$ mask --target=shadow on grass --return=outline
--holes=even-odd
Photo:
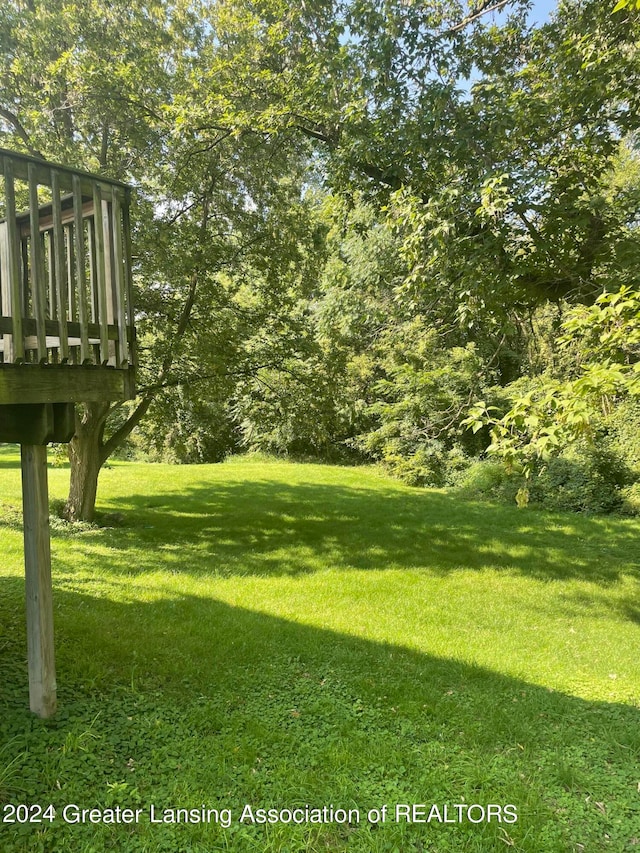
[[[640,713],[634,708],[577,699],[476,667],[306,626],[194,596],[127,604],[65,591],[56,592],[60,713],[56,720],[41,724],[15,705],[26,702],[26,674],[9,665],[0,684],[2,744],[16,738],[7,756],[19,755],[19,777],[8,784],[9,793],[28,783],[32,801],[98,803],[111,783],[135,785],[142,803],[182,794],[176,805],[215,801],[223,795],[231,804],[282,805],[301,802],[355,804],[368,808],[386,802],[513,802],[520,808],[521,820],[499,839],[495,825],[445,828],[453,840],[435,848],[422,846],[425,828],[412,827],[400,850],[501,850],[506,845],[533,853],[585,849],[627,850],[640,812],[637,795],[637,758],[640,751]],[[9,635],[10,656],[23,660],[24,631],[21,627]],[[378,849],[338,835],[325,849]],[[4,587],[4,610],[16,596],[15,586]],[[92,732],[80,748],[72,748],[76,732]],[[238,842],[223,848],[244,851],[255,848]],[[481,834],[487,840],[474,848],[470,841]],[[428,828],[442,838],[443,828]]]
[[[359,488],[340,485],[250,480],[194,485],[178,493],[168,491],[153,495],[132,495],[110,501],[108,506],[119,513],[118,524],[123,524],[109,538],[109,548],[125,551],[138,544],[137,566],[121,565],[127,572],[153,569],[159,552],[182,555],[182,563],[173,568],[190,573],[219,573],[225,575],[294,575],[328,568],[378,570],[389,568],[422,569],[441,574],[460,569],[503,569],[542,579],[578,578],[604,585],[619,581],[622,572],[640,574],[640,543],[637,521],[556,514],[467,501],[451,493],[401,490],[396,487]]]
[[[21,469],[21,464],[20,457],[18,454],[17,459],[13,454],[11,455],[0,452],[0,469]]]

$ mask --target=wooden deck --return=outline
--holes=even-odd
[[[122,183],[0,149],[0,441],[21,443],[29,685],[30,709],[42,717],[50,717],[56,710],[56,687],[46,444],[71,441],[75,427],[75,403],[131,399],[134,395],[135,341],[129,227],[129,189]]]
[[[0,149],[0,404],[130,399],[134,394],[133,371],[135,362],[129,218],[129,188],[122,183]]]

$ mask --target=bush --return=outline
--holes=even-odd
[[[594,448],[584,444],[540,463],[538,468],[528,480],[520,473],[509,473],[502,462],[488,460],[473,462],[459,477],[456,484],[465,497],[496,500],[521,505],[529,504],[553,510],[593,513],[621,512],[632,515],[640,515],[640,482],[634,482],[635,475],[618,453],[608,447]]]
[[[208,389],[178,387],[164,392],[154,400],[148,414],[132,437],[133,443],[139,455],[144,454],[148,460],[185,464],[220,462],[237,449],[238,439],[235,426],[229,414],[225,401],[213,395],[208,399],[202,393]]]
[[[472,463],[462,474],[458,479],[457,485],[464,496],[471,498],[496,500],[506,502],[513,503],[517,492],[525,483],[523,476],[508,473],[504,465],[500,462],[489,460],[480,460]]]
[[[460,429],[470,393],[484,391],[485,364],[474,343],[443,348],[441,338],[424,317],[418,316],[398,329],[389,330],[379,341],[378,377],[371,387],[372,395],[366,410],[370,420],[368,430],[357,437],[354,444],[370,457],[381,462],[391,472],[409,484],[441,487],[453,483],[469,463],[468,458],[481,453],[490,444],[488,430],[479,430],[474,433]]]
[[[631,470],[636,474],[636,478],[640,477],[640,399],[632,398],[618,403],[613,409],[611,413],[602,420],[608,435],[608,440],[611,447]]]
[[[440,487],[445,485],[447,470],[446,451],[439,441],[426,441],[410,450],[399,440],[387,444],[383,462],[385,468],[408,485]]]
[[[549,509],[593,513],[608,513],[619,511],[623,504],[623,488],[633,482],[633,474],[618,454],[607,448],[594,448],[582,445],[566,451],[562,455],[546,460],[537,474],[532,475],[529,486],[529,497],[531,502],[540,504]]]
[[[629,515],[640,516],[640,482],[636,482],[631,485],[621,490],[621,496],[622,500],[621,511],[625,514]]]

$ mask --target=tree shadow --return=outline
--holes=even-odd
[[[425,826],[384,827],[403,851],[429,850],[447,832],[460,840],[456,849],[540,851],[626,849],[632,842],[633,815],[638,816],[636,760],[640,751],[640,714],[637,708],[578,699],[479,667],[361,639],[230,606],[212,598],[183,595],[150,602],[120,602],[57,589],[56,604],[60,714],[51,722],[36,721],[15,705],[17,668],[10,669],[0,683],[1,728],[6,761],[17,757],[19,778],[8,785],[10,793],[26,783],[33,801],[76,802],[81,796],[92,805],[109,783],[125,784],[125,803],[134,784],[142,803],[192,790],[206,802],[263,805],[332,802],[369,808],[384,803],[516,803],[520,816],[518,824],[501,828],[495,825]],[[376,828],[323,828],[326,849],[345,850],[355,843],[354,833],[371,834]],[[24,630],[12,632],[10,654],[23,658]],[[228,844],[201,849],[259,849],[230,837]],[[88,740],[73,749],[83,731]],[[69,828],[80,838],[84,828]]]
[[[9,455],[5,452],[3,452],[3,447],[4,446],[0,445],[0,469],[20,469],[21,465],[20,456]]]
[[[193,484],[189,488],[152,495],[134,494],[109,500],[107,506],[123,515],[117,523],[122,523],[108,545],[117,551],[140,545],[138,572],[150,569],[159,550],[185,556],[180,570],[194,574],[214,572],[225,575],[297,575],[325,568],[371,570],[410,568],[444,574],[460,569],[498,569],[542,579],[580,579],[603,585],[614,584],[624,574],[640,575],[640,539],[636,520],[572,516],[468,501],[454,494],[435,491],[407,491],[392,487],[376,489],[312,483],[289,484],[262,479]],[[127,563],[126,572],[136,571]]]

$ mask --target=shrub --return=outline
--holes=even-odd
[[[610,445],[625,463],[640,478],[640,399],[632,398],[618,403],[604,420],[603,424],[606,429]]]
[[[236,429],[224,400],[213,395],[208,400],[203,392],[207,389],[178,387],[166,391],[154,400],[147,416],[133,436],[133,442],[139,454],[144,454],[149,460],[185,464],[220,462],[238,448]]]
[[[539,503],[550,509],[594,513],[608,513],[620,510],[623,504],[623,488],[632,482],[633,474],[618,454],[608,448],[595,448],[583,445],[570,448],[559,456],[550,458],[541,463],[540,470],[532,475],[529,486],[529,496],[532,503]]]
[[[640,480],[621,490],[621,495],[622,501],[621,510],[624,514],[637,516],[640,515]]]
[[[465,497],[496,500],[521,505],[529,504],[555,510],[591,513],[623,512],[627,514],[640,514],[640,482],[634,482],[635,475],[618,453],[609,447],[595,448],[585,444],[567,449],[562,454],[540,462],[529,478],[518,472],[509,472],[502,463],[490,459],[472,463],[459,477],[456,484]]]
[[[459,476],[457,484],[461,492],[465,497],[481,499],[489,499],[512,503],[515,499],[516,494],[525,481],[521,475],[509,474],[502,463],[491,460],[478,460],[469,465],[467,469]]]
[[[404,443],[397,439],[386,444],[383,460],[384,467],[404,482],[413,486],[432,486],[439,487],[445,485],[447,471],[446,452],[441,443],[436,441],[426,441],[411,448],[407,447]]]

